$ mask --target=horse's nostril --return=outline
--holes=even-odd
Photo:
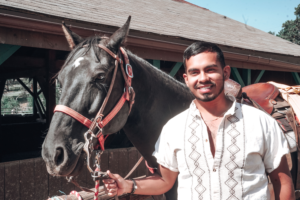
[[[63,163],[64,159],[64,152],[63,148],[59,147],[56,149],[56,154],[54,160],[56,166],[58,166]]]

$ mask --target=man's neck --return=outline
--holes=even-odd
[[[233,102],[227,98],[223,91],[217,98],[211,101],[207,102],[206,102],[196,99],[194,101],[199,111],[202,115],[206,115],[218,117],[223,116],[227,110],[231,107]]]

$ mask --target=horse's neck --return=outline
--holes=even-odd
[[[136,148],[137,148],[147,161],[153,165],[155,162],[151,155],[154,149],[155,142],[156,142],[163,126],[169,119],[188,108],[189,105],[193,98],[192,94],[184,84],[180,83],[144,61],[138,58],[134,57],[130,59],[133,68],[134,76],[132,81],[132,85],[136,93],[136,98],[130,115],[124,129],[128,137]]]

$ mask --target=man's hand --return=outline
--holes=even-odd
[[[133,183],[132,185],[132,181],[129,180],[129,181],[123,179],[120,175],[116,174],[112,174],[108,169],[107,173],[111,179],[104,179],[103,182],[104,183],[106,188],[107,188],[108,194],[111,197],[118,195],[118,196],[123,194],[126,193],[130,193],[132,189]]]
[[[143,178],[135,179],[137,185],[137,189],[135,190],[135,194],[146,195],[159,195],[164,193],[171,189],[175,182],[178,175],[178,172],[174,172],[160,165],[159,164],[158,173],[156,173],[151,176]],[[124,180],[121,176],[117,174],[113,174],[109,171],[107,171],[108,174],[111,179],[107,179],[103,181],[108,191],[108,195],[112,197],[116,195],[121,195],[125,193],[131,193],[133,185],[133,184],[132,180]]]

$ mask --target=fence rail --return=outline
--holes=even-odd
[[[33,159],[21,160],[10,162],[0,163],[0,200],[44,200],[50,197],[63,195],[63,193],[68,194],[73,190],[80,190],[72,184],[67,182],[65,178],[54,177],[49,175],[47,172],[45,164],[42,158],[35,158]],[[115,149],[107,150],[102,154],[101,161],[102,171],[106,171],[108,169],[113,173],[117,173],[124,177],[135,164],[141,155],[135,148],[125,148],[121,149]],[[81,186],[90,188],[94,187],[94,183],[91,178],[90,174],[85,165],[83,170],[77,179]],[[147,169],[143,161],[131,177],[136,177],[145,175],[147,173]]]
[[[1,114],[4,115],[18,115],[33,114],[33,107],[28,107],[24,108],[5,108],[1,109]]]

